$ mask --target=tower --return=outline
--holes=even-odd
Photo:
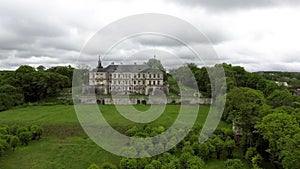
[[[100,55],[99,54],[99,58],[97,67],[97,71],[100,72],[104,69],[103,68]]]

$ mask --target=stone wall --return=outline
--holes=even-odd
[[[167,98],[166,100],[158,98],[152,99],[147,98],[149,97],[133,97],[129,98],[123,97],[114,98],[108,97],[99,97],[95,98],[95,97],[82,96],[77,99],[78,101],[76,102],[83,104],[96,104],[94,103],[103,104],[115,104],[119,105],[136,104],[182,104],[211,104],[211,99],[209,98],[199,98],[193,97],[181,99],[182,98]]]

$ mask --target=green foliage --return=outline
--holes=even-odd
[[[22,145],[26,145],[27,146],[28,145],[30,140],[31,140],[32,136],[32,133],[28,131],[23,131],[25,132],[20,132],[18,136]]]
[[[269,97],[267,99],[267,104],[273,107],[274,108],[280,107],[283,106],[293,106],[294,99],[295,99],[293,95],[287,90],[275,90],[275,91],[271,93]]]
[[[16,136],[11,136],[10,145],[12,147],[13,151],[14,151],[20,141],[18,137]]]
[[[216,153],[217,159],[220,159],[221,157],[222,152],[225,146],[225,144],[223,140],[218,136],[215,136],[212,141],[212,142],[216,149]]]
[[[8,126],[0,126],[0,155],[10,147],[12,147],[13,152],[20,142],[24,145],[28,145],[32,138],[32,133],[27,129],[30,127],[19,127],[15,125],[10,127]]]
[[[248,148],[248,149],[245,155],[245,159],[249,162],[247,163],[252,163],[252,158],[256,156],[258,154],[256,150],[256,148],[252,147]]]
[[[14,100],[10,97],[10,95],[4,93],[0,93],[0,111],[6,110],[12,107],[13,105]]]
[[[289,139],[289,142],[288,140],[284,150],[280,153],[280,157],[282,158],[282,164],[284,169],[299,169],[300,167],[300,133],[298,133],[294,135],[293,138]]]
[[[23,65],[21,66],[15,71],[17,75],[25,74],[35,72],[35,68],[32,67],[27,65]]]
[[[67,87],[71,87],[72,83],[74,68],[73,69],[70,65],[68,66],[60,66],[52,67],[47,70],[47,72],[52,72],[56,74],[58,74],[64,76],[68,78],[68,82]]]
[[[153,58],[152,58],[148,60],[147,64],[149,67],[163,71],[165,71],[165,69],[161,63],[160,60]]]
[[[41,136],[43,133],[44,132],[42,127],[37,125],[32,125],[30,128],[30,130],[32,134],[32,140],[37,140],[41,138]]]
[[[38,71],[44,71],[46,69],[43,65],[39,65],[36,69]]]
[[[192,156],[187,162],[188,163],[188,167],[186,168],[191,169],[202,169],[206,168],[203,166],[205,165],[204,161],[200,158],[196,156]]]
[[[200,143],[195,143],[194,142],[193,147],[195,154],[196,155],[200,157],[205,160],[208,160],[209,158],[209,148],[207,143],[203,143],[199,144]]]
[[[261,133],[264,139],[268,140],[269,144],[269,149],[267,149],[267,151],[271,156],[271,160],[274,164],[278,165],[280,162],[280,153],[281,151],[286,149],[286,147],[289,142],[294,136],[296,134],[300,132],[299,124],[293,116],[286,113],[272,113],[274,114],[269,114],[262,119],[261,123],[255,126],[259,133]]]
[[[189,153],[185,152],[181,154],[179,159],[180,161],[181,168],[188,168],[189,166],[189,162],[188,164],[189,159],[193,156]]]
[[[103,169],[117,169],[117,166],[114,165],[108,162],[104,163],[101,167]]]
[[[152,160],[150,164],[156,169],[159,169],[161,166],[162,165],[160,161],[156,160]]]
[[[120,162],[118,157],[112,155],[103,150],[89,140],[78,137],[79,141],[74,140],[74,135],[69,136],[66,134],[75,132],[75,128],[74,126],[68,129],[69,125],[78,125],[75,112],[71,106],[64,106],[58,105],[56,106],[34,106],[6,111],[0,114],[0,121],[10,123],[18,122],[19,123],[33,123],[46,126],[47,137],[38,142],[30,143],[31,147],[24,149],[16,148],[15,156],[2,158],[7,162],[0,164],[0,168],[3,166],[11,165],[14,158],[25,155],[20,161],[26,169],[32,167],[32,164],[26,163],[29,159],[36,158],[35,164],[40,164],[42,169],[50,166],[54,168],[85,168],[89,166],[91,162],[98,164],[103,164],[104,161],[108,161],[114,164]],[[157,168],[180,168],[180,162],[179,158],[183,151],[187,151],[192,156],[186,161],[187,165],[187,168],[199,168],[194,165],[200,161],[199,159],[193,160],[196,155],[191,153],[192,152],[197,153],[194,149],[194,144],[198,144],[198,139],[195,140],[195,134],[200,132],[204,121],[207,114],[208,106],[205,106],[200,109],[199,116],[196,123],[198,124],[191,132],[183,143],[181,147],[177,147],[172,153],[170,152],[144,160],[137,159],[137,169],[150,164]],[[144,124],[138,125],[140,124],[133,125],[115,116],[116,110],[111,106],[106,105],[104,106],[100,106],[101,111],[108,121],[118,130],[123,133],[131,129],[127,126],[136,126],[136,135],[142,132],[147,133],[151,133],[155,130],[159,132],[164,131],[169,128],[167,126],[173,122],[171,119],[176,119],[177,115],[175,112],[181,107],[177,105],[169,105],[166,107],[166,111],[158,121],[145,126]],[[16,125],[8,128],[8,131],[19,133],[28,131],[33,132],[34,126],[26,127],[18,127],[21,129],[16,129]],[[222,139],[231,135],[230,132],[219,130],[218,133]],[[53,158],[56,164],[42,163],[49,158]],[[62,132],[62,135],[67,135],[62,139],[54,138],[59,136],[58,132]],[[50,151],[43,156],[39,153],[45,151]],[[169,141],[177,138],[165,138]],[[229,125],[225,125],[229,130],[231,126]],[[50,128],[56,125],[58,126],[55,128]],[[222,163],[219,168],[223,168]],[[215,151],[213,150],[213,153],[215,157]],[[74,155],[77,159],[73,159]],[[70,162],[66,162],[69,158]],[[31,155],[26,155],[27,152]],[[114,119],[120,119],[117,121]],[[192,146],[192,151],[190,151]],[[131,152],[135,150],[130,150]]]
[[[225,169],[245,169],[245,167],[243,163],[240,159],[228,159],[225,163]]]
[[[95,164],[91,164],[87,169],[99,169],[99,166]]]
[[[227,137],[224,144],[224,147],[227,152],[227,158],[232,158],[233,156],[233,151],[235,147],[235,143],[234,140],[229,137]]]
[[[136,159],[123,158],[122,160],[121,158],[120,165],[120,169],[136,169],[138,168],[137,161]]]
[[[157,169],[151,164],[147,164],[144,169]]]
[[[0,84],[0,111],[6,110],[12,107],[20,105],[26,102],[34,102],[42,100],[48,98],[55,97],[59,96],[63,89],[64,88],[71,87],[72,77],[73,72],[75,68],[69,67],[60,67],[60,66],[48,69],[49,70],[45,71],[43,66],[39,66],[37,72],[33,67],[26,65],[22,65],[14,72],[8,72],[3,74],[5,75],[0,74],[0,78],[2,78]]]

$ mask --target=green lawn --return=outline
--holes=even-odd
[[[57,105],[53,106],[30,106],[22,108],[17,108],[2,112],[0,112],[0,125],[6,124],[10,125],[15,124],[25,125],[36,124],[42,125],[45,129],[46,135],[39,141],[31,142],[29,146],[25,147],[17,147],[16,152],[8,151],[4,156],[0,157],[0,169],[14,169],[18,168],[25,169],[54,169],[61,168],[86,169],[92,162],[100,165],[104,162],[108,161],[118,165],[120,157],[114,155],[100,148],[85,135],[78,122],[73,106]],[[116,128],[121,130],[132,125],[145,125],[143,124],[136,124],[126,119],[119,114],[113,105],[99,106],[104,116],[111,125]],[[157,126],[158,125],[169,126],[173,123],[177,116],[180,105],[168,105],[166,108],[164,113],[156,120],[150,123],[149,125]],[[199,112],[196,124],[202,125],[206,118],[210,106],[200,106]],[[208,169],[223,166],[224,162],[222,160],[217,162],[210,162],[206,165]],[[150,106],[140,105],[135,108],[142,110],[148,110]],[[231,126],[223,122],[221,122],[218,127],[225,127],[230,128]]]

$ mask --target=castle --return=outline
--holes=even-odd
[[[89,72],[89,87],[85,89],[84,93],[91,93],[95,92],[95,94],[132,94],[151,95],[155,94],[156,91],[161,90],[166,94],[168,94],[168,86],[164,80],[164,72],[158,69],[150,67],[146,64],[139,65],[135,63],[136,64],[130,65],[116,65],[113,63],[104,68],[101,61],[100,56],[99,58],[98,65],[93,71]]]

